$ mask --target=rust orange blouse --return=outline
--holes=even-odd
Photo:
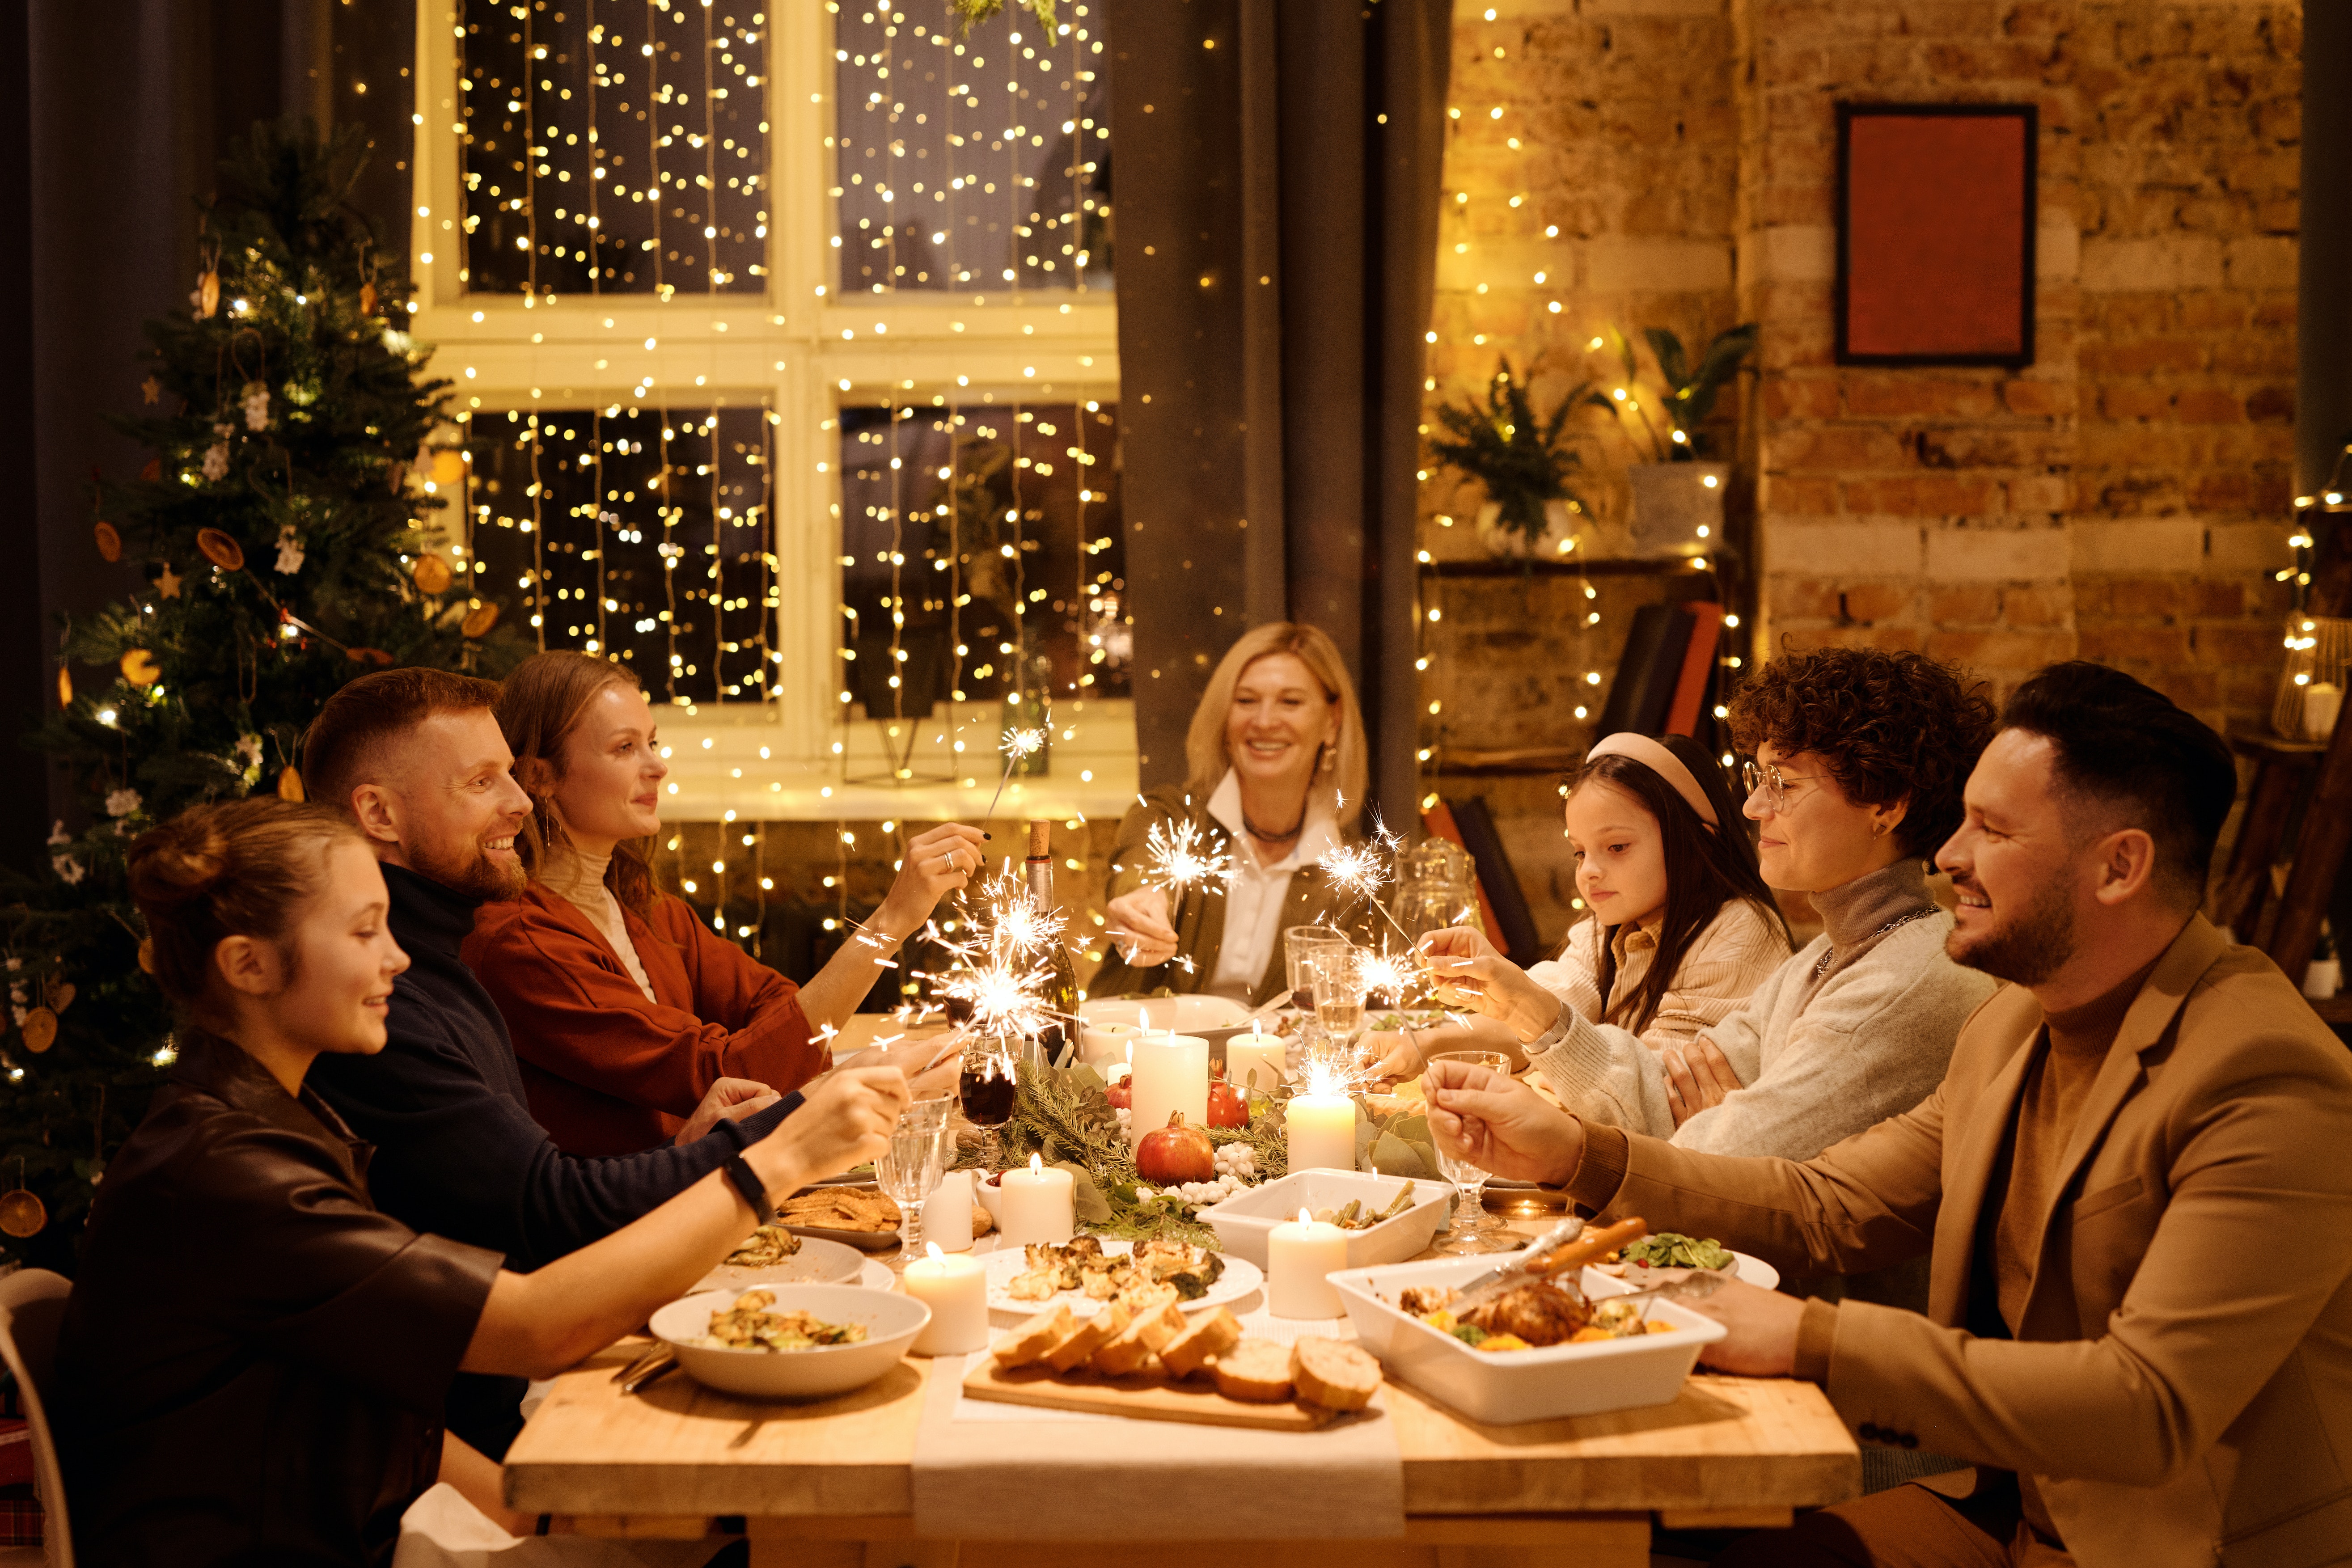
[[[757,1079],[783,1093],[798,1088],[830,1065],[829,1052],[813,1036],[794,984],[711,931],[677,899],[658,896],[647,921],[624,910],[628,934],[655,994],[650,1001],[587,916],[562,895],[536,881],[514,902],[483,904],[462,951],[509,1026],[532,1113],[565,1153],[592,1156],[634,1153],[670,1141],[717,1078]]]

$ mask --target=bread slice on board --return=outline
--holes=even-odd
[[[1034,1363],[1069,1335],[1075,1324],[1069,1307],[1065,1303],[1033,1317],[1019,1328],[996,1342],[992,1351],[998,1363],[1008,1369]]]
[[[1113,1377],[1135,1373],[1153,1355],[1155,1346],[1166,1343],[1183,1331],[1187,1323],[1171,1300],[1155,1310],[1136,1316],[1123,1331],[1096,1352],[1091,1364],[1097,1370]]]
[[[1245,1339],[1217,1356],[1212,1367],[1219,1393],[1233,1400],[1255,1403],[1277,1403],[1292,1396],[1293,1384],[1290,1373],[1291,1354],[1286,1347],[1270,1341]]]
[[[1105,1304],[1100,1311],[1080,1324],[1040,1358],[1043,1364],[1058,1373],[1067,1372],[1085,1363],[1129,1326],[1130,1315],[1124,1304],[1114,1300]]]
[[[1382,1384],[1380,1363],[1357,1346],[1322,1337],[1306,1336],[1294,1342],[1289,1373],[1298,1398],[1328,1409],[1345,1412],[1364,1409]]]
[[[1159,1353],[1172,1377],[1186,1378],[1203,1369],[1213,1357],[1233,1347],[1242,1337],[1241,1324],[1229,1309],[1220,1307],[1190,1321],[1185,1331],[1159,1347]]]

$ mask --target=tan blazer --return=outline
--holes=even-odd
[[[1977,1339],[1964,1331],[1979,1217],[2041,1035],[2041,1009],[2026,989],[2004,986],[1964,1026],[1942,1087],[1917,1107],[1800,1163],[1703,1156],[1636,1136],[1611,1215],[1641,1214],[1658,1227],[1713,1236],[1804,1273],[1878,1269],[1933,1248],[1928,1316],[1849,1300],[1839,1308],[1826,1391],[1843,1417],[1866,1435],[2033,1474],[2070,1551],[2085,1568],[2300,1568],[2352,1558],[2352,1060],[2267,957],[2226,940],[2200,916],[2172,942],[2129,1009],[2073,1131],[2016,1342]]]
[[[1121,957],[1117,942],[1106,935],[1103,963],[1087,990],[1089,996],[1101,997],[1167,992],[1178,994],[1197,994],[1214,974],[1224,926],[1225,899],[1222,889],[1194,887],[1172,900],[1170,922],[1179,935],[1179,957],[1151,967],[1132,967]],[[1206,796],[1195,801],[1183,785],[1166,785],[1148,793],[1124,817],[1112,855],[1105,899],[1120,897],[1142,886],[1146,868],[1146,841],[1152,826],[1192,821],[1202,831],[1213,853],[1229,853],[1232,835],[1207,812]],[[1278,930],[1302,925],[1333,925],[1362,939],[1368,933],[1371,915],[1332,888],[1320,866],[1307,866],[1291,874]],[[1277,939],[1265,969],[1251,994],[1250,1005],[1258,1007],[1288,987],[1284,944]]]

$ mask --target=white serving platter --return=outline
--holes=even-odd
[[[1098,1312],[1106,1303],[1088,1298],[1081,1290],[1066,1290],[1043,1300],[1018,1300],[1009,1293],[1010,1284],[1027,1270],[1025,1250],[1020,1247],[1005,1247],[984,1255],[988,1306],[992,1311],[1029,1314],[1051,1310],[1055,1305],[1067,1305],[1076,1318],[1088,1318]],[[1176,1303],[1186,1313],[1239,1302],[1261,1288],[1265,1278],[1259,1267],[1244,1258],[1223,1255],[1224,1269],[1219,1279],[1200,1298]],[[1131,1242],[1106,1239],[1101,1244],[1106,1255],[1122,1256],[1132,1250]]]

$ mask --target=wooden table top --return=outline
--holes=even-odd
[[[735,1399],[675,1373],[632,1396],[620,1394],[611,1375],[647,1346],[632,1337],[561,1376],[506,1459],[509,1500],[524,1511],[601,1515],[904,1518],[911,1513],[914,1443],[932,1362],[910,1356],[880,1382],[838,1400],[803,1405]],[[1805,1383],[1697,1373],[1671,1405],[1547,1422],[1490,1427],[1464,1418],[1392,1382],[1387,1396],[1402,1462],[1407,1515],[1469,1515],[1623,1510],[1784,1510],[1841,1500],[1859,1489],[1859,1449],[1819,1388]],[[884,1015],[859,1015],[835,1043],[841,1055],[907,1027]]]

